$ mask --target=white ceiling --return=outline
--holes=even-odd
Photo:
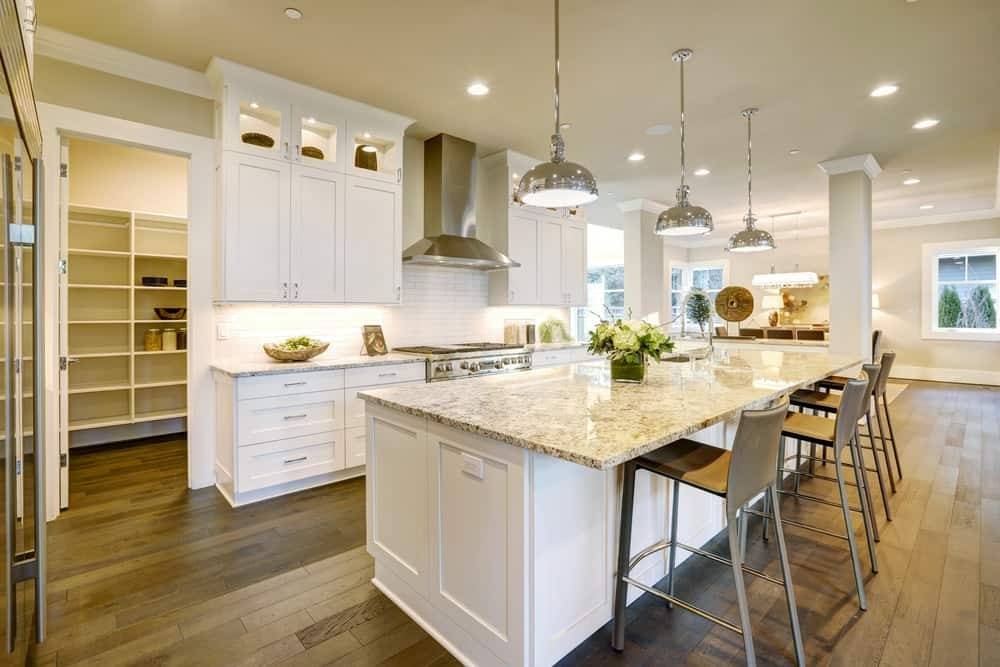
[[[750,104],[761,108],[754,121],[754,209],[761,216],[802,209],[801,227],[826,224],[826,179],[816,162],[871,151],[885,170],[874,186],[874,217],[880,221],[996,208],[1000,128],[1000,3],[996,0],[838,0],[834,1],[762,0],[758,2],[653,0],[569,0],[562,3],[562,97],[568,158],[591,167],[604,194],[590,217],[613,224],[616,202],[636,198],[670,202],[678,179],[678,133],[649,137],[643,130],[656,123],[678,124],[678,72],[669,55],[680,46],[696,52],[687,67],[689,173],[701,165],[713,170],[708,177],[690,177],[694,200],[714,212],[722,244],[727,230],[739,224],[745,205],[745,127],[738,111]],[[551,128],[552,10],[550,2],[447,0],[404,2],[385,0],[44,0],[38,14],[44,25],[201,71],[214,54],[418,119],[411,132],[422,137],[444,131],[478,142],[482,153],[505,147],[544,157]],[[473,80],[485,80],[493,90],[486,98],[471,98],[463,90]],[[884,81],[899,83],[899,93],[875,100],[867,92]],[[920,132],[910,126],[925,115],[941,118],[939,127]],[[306,14],[301,21],[286,20],[282,10],[291,3]],[[901,185],[906,168],[923,182],[911,187]],[[634,149],[648,157],[638,164],[624,159]],[[779,232],[797,218],[778,221]],[[920,211],[923,203],[934,203],[934,211]]]

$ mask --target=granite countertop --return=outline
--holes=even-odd
[[[306,362],[280,362],[268,359],[243,359],[221,360],[212,363],[212,369],[233,377],[242,377],[262,375],[305,372],[410,363],[425,363],[426,357],[418,355],[390,353],[382,356],[327,356],[323,355]]]
[[[597,469],[608,469],[739,413],[744,408],[761,407],[784,394],[861,363],[860,359],[836,357],[824,353],[734,349],[716,351],[713,357],[694,364],[669,362],[651,365],[645,385],[611,383],[608,362],[597,361],[517,373],[402,388],[387,388],[358,393],[366,401],[466,431]]]

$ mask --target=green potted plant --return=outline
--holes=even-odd
[[[697,324],[702,334],[706,332],[706,325],[710,324],[712,317],[712,309],[710,301],[706,293],[698,289],[694,289],[688,297],[686,303],[687,317]]]
[[[674,343],[661,329],[644,321],[619,319],[614,321],[602,320],[590,334],[588,349],[592,354],[603,354],[610,360],[612,380],[624,382],[643,382],[645,378],[646,366],[650,358],[659,362],[663,353],[672,351]]]

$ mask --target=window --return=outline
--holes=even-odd
[[[923,334],[925,338],[977,340],[1000,340],[1000,329],[997,322],[998,268],[1000,261],[1000,238],[951,244],[924,244],[923,249]]]
[[[710,301],[713,305],[713,320],[715,324],[723,324],[722,320],[714,312],[714,302],[717,295],[727,283],[729,265],[726,259],[716,261],[684,263],[674,261],[670,262],[670,289],[671,319],[676,320],[671,328],[680,330],[680,318],[684,299],[693,288],[702,289],[708,296]]]
[[[601,319],[625,317],[624,275],[624,234],[622,230],[592,224],[588,226],[587,258],[588,262],[587,283],[587,308],[573,308],[571,314],[572,332],[577,340],[586,341],[589,333]]]

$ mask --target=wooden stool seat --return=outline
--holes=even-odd
[[[833,446],[835,439],[835,421],[825,417],[789,411],[785,420],[781,436],[799,439],[825,446]]]
[[[686,439],[682,439],[635,459],[638,467],[681,482],[719,496],[725,496],[728,490],[728,476],[731,457],[731,451]]]
[[[821,410],[826,412],[837,411],[839,408],[841,400],[841,395],[818,391],[808,390],[796,390],[790,397],[790,403],[795,406]]]

